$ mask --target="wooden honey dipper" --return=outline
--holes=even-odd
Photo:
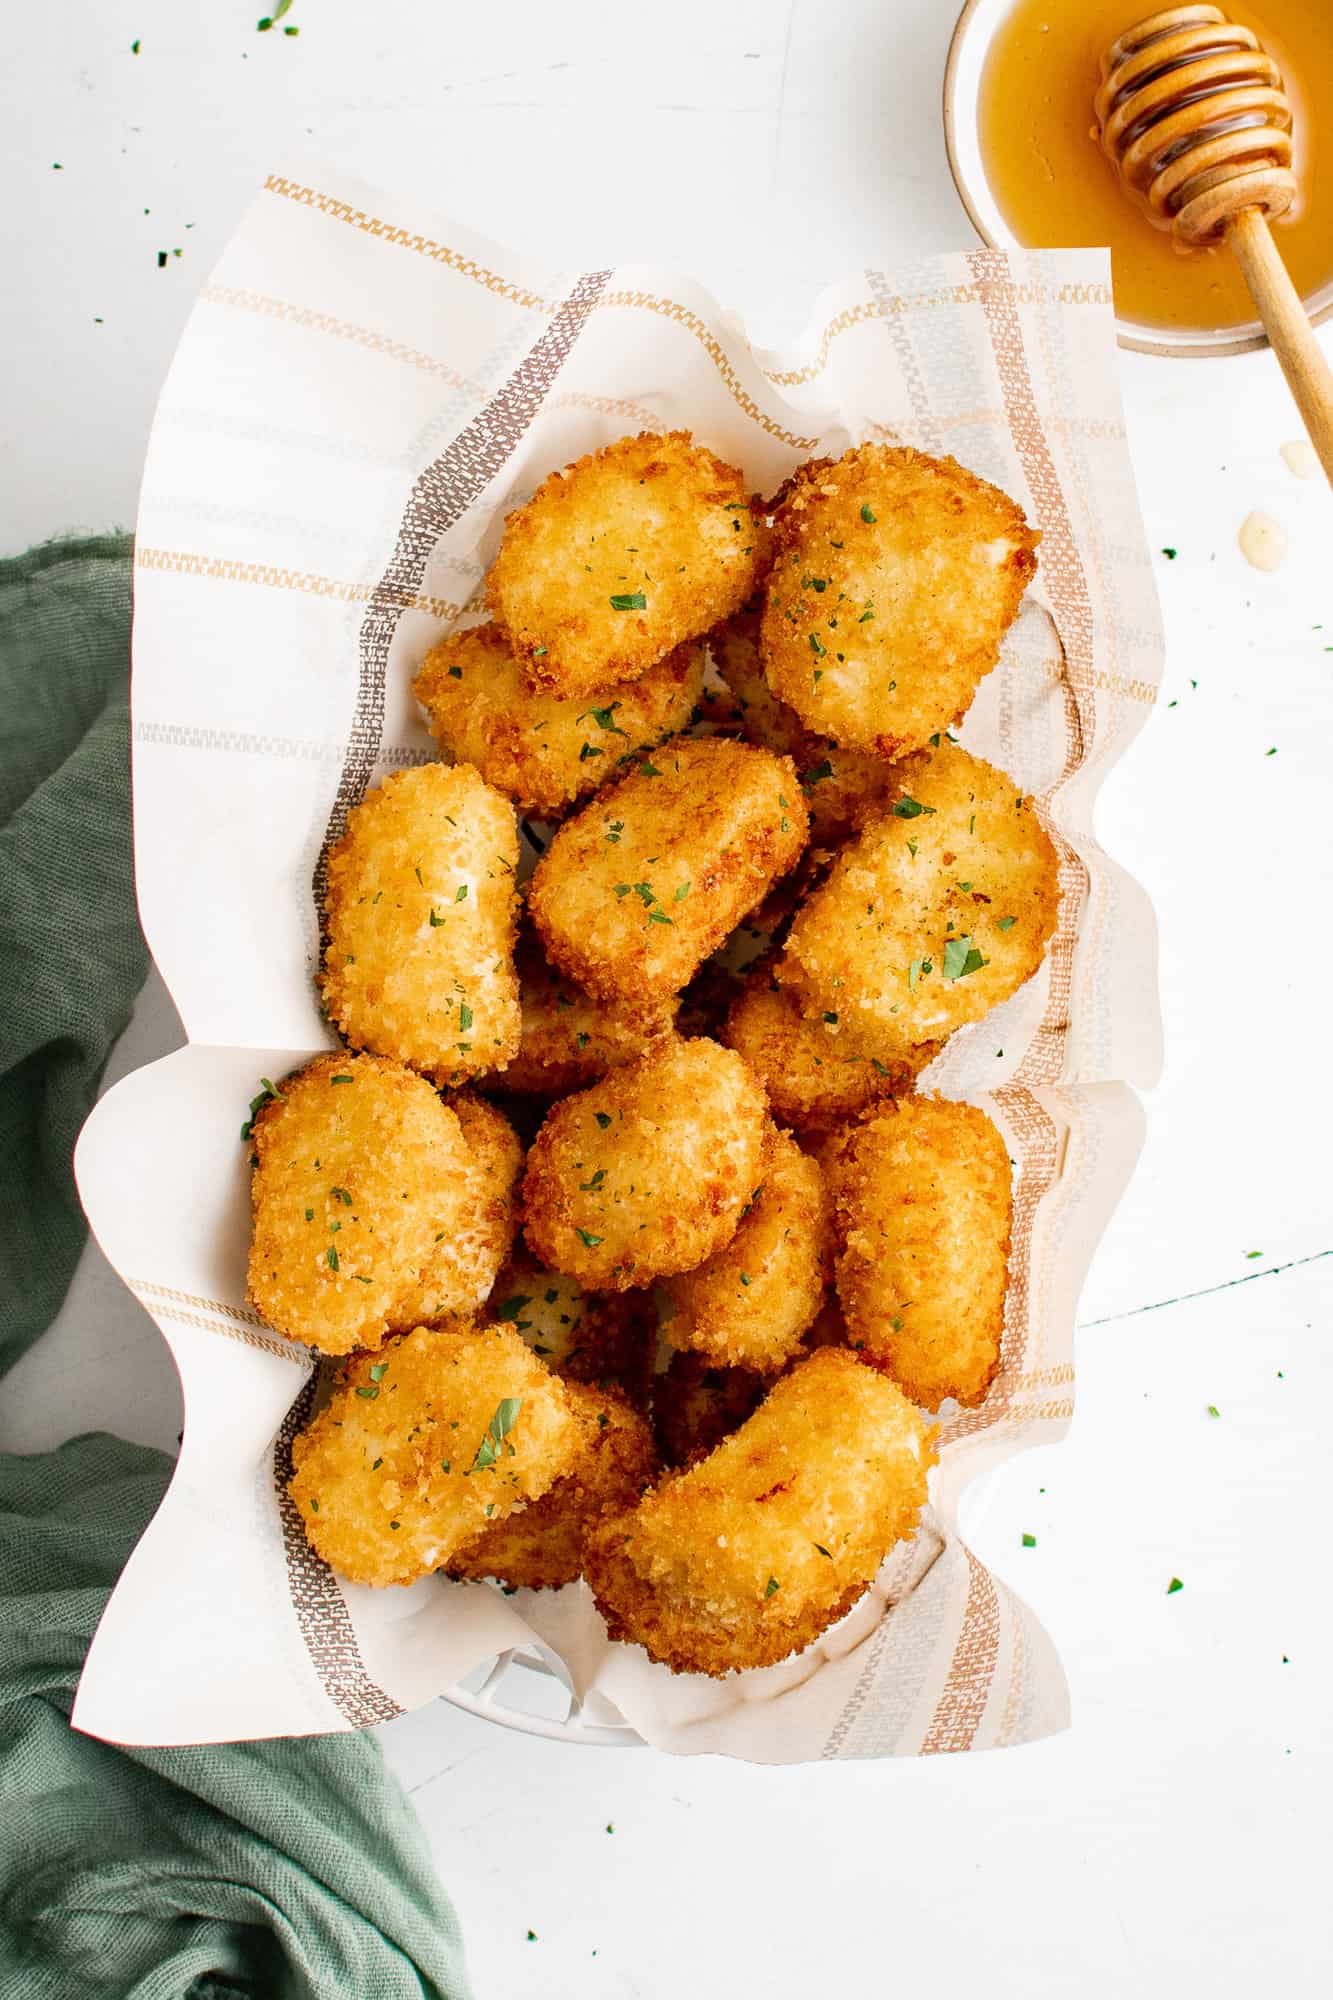
[[[1278,67],[1250,29],[1232,23],[1213,5],[1187,5],[1153,14],[1120,36],[1101,58],[1102,81],[1094,100],[1097,135],[1129,191],[1146,207],[1150,219],[1192,247],[1225,241],[1234,254],[1328,478],[1333,485],[1333,376],[1269,230],[1269,221],[1285,214],[1296,197],[1291,113]]]

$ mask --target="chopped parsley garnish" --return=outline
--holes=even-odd
[[[970,936],[965,936],[947,939],[943,956],[942,970],[945,980],[952,981],[971,974],[985,966],[988,962],[977,948],[973,947]]]
[[[652,764],[651,760],[647,760],[639,766],[640,775],[655,777],[662,775],[661,769]]]
[[[468,895],[468,885],[465,883],[459,886],[455,894],[455,903],[460,903],[466,899]]]
[[[387,1361],[372,1365],[369,1372],[372,1380],[377,1383],[381,1381],[387,1372],[389,1364]]]
[[[252,1137],[256,1116],[260,1109],[269,1102],[282,1099],[284,1094],[269,1078],[260,1077],[261,1089],[249,1102],[249,1117],[242,1125],[240,1135],[242,1142],[247,1141]]]
[[[576,1233],[585,1247],[592,1248],[600,1247],[604,1239],[580,1227],[576,1227]]]
[[[433,928],[443,926],[445,919],[437,914],[433,905],[429,913],[429,925]]]
[[[459,1026],[461,1031],[466,1032],[472,1027],[474,1018],[472,1010],[466,1002],[460,1002],[459,1009]]]
[[[825,1011],[822,1015],[823,1022],[830,1025],[834,1025],[838,1024],[839,1016],[837,1012],[831,1011]]]
[[[811,649],[817,657],[825,657],[827,650],[815,632],[811,631],[807,635]]]
[[[1007,915],[996,920],[996,928],[1002,932],[1007,932],[1016,923],[1016,918],[1011,915]]]
[[[498,1405],[478,1448],[472,1470],[476,1472],[492,1468],[497,1462],[501,1448],[513,1428],[520,1410],[522,1398],[504,1398]],[[506,1447],[512,1456],[515,1448],[509,1443]]]
[[[596,1191],[606,1179],[606,1170],[600,1167],[593,1174],[588,1183],[579,1184],[579,1191]]]
[[[590,744],[585,740],[580,748],[579,761],[587,761],[594,758],[598,758],[604,755],[603,750]]]
[[[457,678],[461,680],[463,676],[461,667],[455,665],[450,667],[448,670],[449,677]]]
[[[618,611],[646,610],[646,598],[642,591],[622,594],[612,594],[609,600],[611,608]]]
[[[341,1073],[331,1077],[329,1080],[331,1085],[348,1084],[353,1083],[355,1079],[351,1074],[345,1073]]]
[[[920,958],[913,961],[910,966],[908,976],[909,990],[915,990],[918,979],[927,975],[933,971],[933,961],[929,958]]]
[[[604,707],[591,709],[576,717],[576,721],[580,721],[591,715],[600,727],[605,731],[623,736],[628,735],[613,719],[615,709],[621,705],[618,701]]]
[[[358,1397],[364,1400],[376,1400],[380,1393],[379,1387],[374,1385],[370,1386],[361,1385],[357,1387],[355,1392]]]
[[[326,1252],[326,1263],[331,1270],[338,1271],[340,1267],[336,1246],[330,1245]]]
[[[514,1321],[526,1306],[533,1302],[530,1295],[516,1294],[502,1302],[496,1309],[496,1318],[500,1321]]]
[[[600,1128],[605,1129],[609,1128],[613,1121],[610,1115],[598,1110],[595,1114],[596,1121]]]
[[[800,780],[802,787],[809,789],[833,775],[833,768],[830,760],[826,758],[819,764],[811,768]]]
[[[925,815],[933,815],[937,810],[906,795],[896,801],[891,808],[892,816],[909,819]]]
[[[687,881],[677,887],[673,900],[678,903],[684,900],[689,893],[691,886],[691,882]]]
[[[863,522],[869,525],[875,524],[877,518],[868,503],[862,503],[860,510],[860,515]]]
[[[751,1286],[753,1281],[751,1276],[745,1272],[739,1273],[741,1285],[745,1287]]]
[[[828,1559],[832,1560],[831,1552],[825,1547],[816,1542],[812,1544],[819,1553]]]
[[[775,1577],[770,1575],[765,1588],[765,1597],[768,1598],[775,1594],[780,1588],[779,1580]]]

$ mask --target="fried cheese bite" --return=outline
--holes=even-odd
[[[488,1526],[540,1497],[574,1466],[582,1436],[568,1391],[509,1328],[456,1323],[447,1327],[417,1328],[375,1356],[356,1356],[326,1406],[294,1441],[291,1495],[312,1546],[336,1571],[353,1582],[375,1585],[406,1583],[445,1565]]]
[[[392,774],[349,813],[346,832],[328,856],[328,940],[321,991],[329,1017],[351,1045],[393,1058],[450,1087],[506,1065],[518,1047],[520,1013],[513,959],[517,910],[518,831],[513,807],[469,766],[433,764]]]
[[[521,1024],[518,1050],[503,1075],[504,1088],[551,1097],[585,1086],[614,1068],[636,1059],[672,1031],[678,1003],[674,995],[647,1002],[595,999],[551,965],[537,936],[525,929],[520,935],[516,961],[520,980]]]
[[[1038,970],[1057,922],[1059,894],[1057,855],[1028,798],[1002,771],[944,741],[897,765],[895,801],[840,852],[825,883],[813,892],[791,926],[776,977],[790,986],[804,1015],[831,1012],[859,1038],[878,1037],[886,1048],[903,1054],[979,1018],[1022,986]]]
[[[676,739],[596,797],[557,832],[531,878],[528,906],[551,959],[589,992],[605,1000],[652,1001],[676,993],[799,856],[807,838],[807,817],[791,761],[752,746],[717,738],[700,740]]]
[[[485,1202],[460,1119],[422,1077],[382,1059],[339,1052],[317,1059],[281,1085],[253,1120],[252,1239],[249,1260],[249,1298],[273,1330],[331,1355],[378,1346],[432,1264],[441,1283],[465,1290],[471,1278],[468,1244]]]
[[[817,844],[844,840],[876,805],[884,802],[889,780],[883,757],[840,747],[829,738],[810,731],[792,708],[774,694],[765,675],[759,649],[760,613],[758,606],[746,608],[710,633],[708,643],[716,671],[733,696],[740,729],[747,740],[793,760],[810,818],[811,840]]]
[[[767,1386],[764,1377],[747,1368],[717,1368],[700,1353],[679,1351],[672,1355],[668,1367],[656,1376],[653,1388],[652,1414],[655,1437],[664,1463],[673,1468],[688,1466],[709,1455],[722,1440],[740,1427],[761,1403]]]
[[[599,1294],[585,1290],[576,1280],[544,1267],[521,1244],[497,1279],[488,1309],[495,1320],[512,1325],[551,1370],[566,1380],[594,1386],[614,1385],[639,1409],[648,1405],[657,1350],[658,1314],[650,1294],[642,1292]]]
[[[589,1531],[584,1571],[612,1637],[643,1645],[651,1658],[678,1672],[724,1673],[774,1663],[806,1647],[850,1608],[870,1584],[889,1549],[914,1531],[927,1496],[927,1472],[933,1456],[924,1420],[891,1381],[840,1348],[822,1348],[779,1379],[746,1423],[689,1470],[665,1477],[633,1510],[605,1517]]]
[[[485,1301],[512,1246],[517,1228],[517,1189],[525,1152],[511,1124],[499,1109],[468,1091],[450,1101],[470,1154],[471,1191],[465,1221],[451,1234],[443,1234],[417,1283],[389,1314],[390,1330],[402,1331],[452,1315],[474,1312]]]
[[[770,965],[756,968],[730,1010],[718,1038],[738,1052],[764,1085],[775,1119],[803,1133],[816,1132],[855,1114],[879,1098],[903,1094],[943,1044],[939,1041],[923,1043],[907,1052],[894,1051],[887,1037],[861,1033],[844,1022],[840,1009],[805,1016],[792,989],[779,985]]]
[[[550,475],[526,504],[510,514],[487,583],[488,601],[532,687],[566,697],[600,699],[605,690],[640,677],[675,649],[735,610],[752,594],[768,560],[770,535],[762,512],[752,503],[741,474],[695,442],[687,431],[624,437]]]
[[[836,1281],[850,1341],[866,1360],[884,1368],[914,1402],[931,1411],[949,1396],[968,1407],[982,1402],[997,1366],[1003,1330],[1012,1209],[1010,1164],[1004,1140],[985,1113],[969,1104],[909,1096],[895,1107],[867,1117],[846,1139],[835,1180],[840,1247]]]
[[[1000,644],[1036,567],[1037,540],[1017,503],[949,458],[933,458],[909,448],[867,443],[849,450],[839,461],[796,475],[775,518],[775,554],[766,589],[760,644],[769,685],[807,726],[844,746],[891,758],[917,748],[963,714],[998,657]]]
[[[576,1579],[582,1570],[584,1540],[589,1526],[604,1514],[633,1506],[660,1469],[648,1421],[619,1393],[566,1384],[566,1392],[578,1426],[579,1441],[572,1465],[542,1496],[504,1520],[490,1523],[479,1537],[459,1550],[446,1567],[453,1578],[493,1579],[511,1588],[558,1588]]]
[[[672,1347],[697,1351],[716,1366],[750,1368],[766,1376],[778,1372],[797,1351],[822,1302],[832,1263],[832,1223],[820,1167],[785,1133],[770,1125],[766,1134],[759,1185],[730,1242],[694,1270],[661,1279],[661,1289],[669,1305],[662,1329]]]
[[[415,678],[414,691],[442,748],[454,761],[474,765],[486,781],[515,802],[520,811],[553,818],[598,787],[628,755],[649,749],[688,724],[702,688],[704,653],[700,644],[678,646],[638,679],[583,696],[565,697],[531,690],[500,627],[483,625],[449,635],[430,652]]]
[[[525,1234],[541,1261],[596,1290],[618,1291],[646,1285],[660,1277],[693,1268],[729,1242],[758,1184],[767,1121],[764,1093],[739,1056],[708,1040],[672,1040],[552,1108],[529,1152],[523,1190]]]

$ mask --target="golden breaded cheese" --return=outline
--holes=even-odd
[[[778,1372],[797,1351],[819,1308],[832,1269],[832,1225],[821,1170],[786,1134],[771,1126],[766,1135],[758,1188],[729,1243],[699,1267],[660,1281],[668,1306],[663,1329],[672,1347],[698,1351],[717,1366],[745,1366],[767,1375]]]
[[[597,1290],[627,1290],[699,1264],[729,1241],[758,1184],[767,1114],[763,1092],[738,1055],[706,1040],[673,1040],[552,1107],[529,1152],[523,1191],[525,1234],[541,1261]]]
[[[845,1349],[823,1348],[778,1380],[756,1412],[706,1458],[686,1471],[668,1476],[633,1509],[600,1520],[588,1533],[584,1569],[611,1636],[643,1645],[651,1658],[677,1671],[715,1675],[774,1663],[808,1646],[862,1596],[891,1547],[914,1531],[927,1496],[927,1472],[933,1456],[921,1415],[887,1377],[865,1366]]]
[[[589,992],[605,999],[654,1000],[676,993],[799,856],[807,836],[807,817],[791,763],[753,746],[717,739],[676,739],[596,797],[557,832],[531,878],[529,908],[550,958]]]
[[[760,646],[770,687],[811,729],[849,748],[894,757],[918,747],[964,713],[991,667],[1036,566],[1036,536],[1017,503],[949,458],[933,458],[912,449],[867,443],[793,481],[775,520],[776,550],[766,589]]]
[[[685,727],[701,694],[704,654],[700,644],[680,645],[639,678],[585,696],[563,697],[531,689],[499,627],[484,625],[450,635],[431,651],[415,678],[414,691],[442,748],[455,761],[468,763],[526,813],[555,817],[603,783],[625,761]]]
[[[859,1037],[875,1036],[900,1053],[949,1034],[1004,1001],[1038,970],[1057,922],[1059,895],[1057,854],[1028,797],[1001,771],[949,743],[907,757],[897,768],[895,802],[841,851],[825,883],[814,891],[792,924],[776,976],[793,990],[805,1015],[831,1011]]]
[[[769,532],[761,512],[753,509],[741,474],[681,431],[624,437],[550,475],[527,503],[508,516],[498,554],[487,579],[487,599],[533,687],[566,696],[597,698],[604,689],[640,677],[678,646],[734,611],[752,594],[768,560]]]
[[[652,1415],[655,1437],[664,1462],[671,1467],[687,1466],[709,1455],[722,1440],[740,1427],[762,1401],[766,1386],[763,1376],[747,1368],[717,1368],[700,1353],[674,1352],[667,1368],[656,1376],[653,1387]]]
[[[407,1583],[446,1564],[487,1526],[540,1497],[574,1465],[581,1439],[568,1392],[508,1327],[460,1325],[415,1329],[375,1356],[359,1356],[352,1362],[328,1403],[294,1441],[290,1492],[312,1546],[336,1571],[353,1582],[375,1585]]]
[[[615,1385],[638,1408],[647,1408],[658,1343],[658,1314],[650,1293],[636,1292],[601,1294],[586,1290],[578,1281],[541,1265],[521,1243],[496,1281],[488,1309],[493,1319],[513,1326],[548,1367],[567,1380],[595,1386]]]
[[[1010,1165],[1004,1140],[986,1114],[969,1104],[911,1097],[855,1127],[846,1142],[835,1180],[841,1249],[837,1265],[837,1285],[850,1340],[867,1360],[885,1368],[913,1400],[931,1411],[949,1396],[970,1407],[983,1400],[997,1365],[1003,1331],[1012,1210]]]
[[[249,1298],[273,1329],[330,1355],[378,1346],[441,1242],[463,1236],[473,1225],[476,1196],[471,1153],[458,1117],[422,1078],[386,1060],[341,1052],[320,1058],[279,1085],[279,1093],[253,1120],[253,1231],[249,1262]]]
[[[473,1312],[485,1301],[512,1246],[517,1227],[516,1196],[525,1152],[511,1124],[499,1109],[469,1092],[460,1093],[451,1102],[468,1149],[470,1188],[465,1213],[454,1231],[442,1233],[420,1278],[390,1314],[390,1327],[399,1331],[456,1314]]]
[[[792,708],[774,694],[765,675],[759,649],[760,609],[749,606],[709,634],[708,646],[716,671],[734,699],[734,717],[745,739],[793,760],[810,818],[811,841],[819,844],[845,839],[877,805],[884,803],[891,777],[883,757],[838,746],[831,738],[811,732]]]
[[[860,1033],[845,1022],[839,1009],[805,1016],[792,989],[779,985],[770,967],[757,968],[731,1007],[718,1038],[741,1054],[765,1087],[775,1119],[801,1132],[814,1132],[855,1114],[877,1099],[909,1091],[916,1075],[938,1052],[941,1042],[927,1042],[907,1053],[895,1052],[886,1036]]]
[[[525,929],[520,935],[516,961],[520,980],[521,1020],[519,1049],[504,1073],[504,1088],[547,1096],[560,1095],[599,1079],[609,1070],[636,1059],[672,1031],[678,1003],[675,995],[647,1002],[596,999],[551,966],[538,938]]]
[[[572,1467],[538,1499],[506,1519],[489,1524],[478,1538],[465,1545],[449,1562],[448,1573],[455,1578],[493,1579],[511,1588],[558,1588],[576,1579],[581,1572],[584,1541],[588,1527],[604,1513],[632,1506],[660,1468],[650,1429],[644,1417],[620,1394],[569,1384],[566,1391],[579,1428],[580,1443]]]
[[[351,1044],[400,1061],[450,1087],[505,1066],[519,1045],[519,999],[513,960],[517,907],[518,830],[513,806],[468,766],[433,764],[392,774],[348,815],[346,832],[328,856],[328,938],[322,986],[328,1016]]]

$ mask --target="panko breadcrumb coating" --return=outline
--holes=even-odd
[[[766,588],[760,645],[769,686],[812,729],[844,746],[891,758],[918,747],[964,713],[991,667],[1036,565],[1037,540],[1017,503],[949,458],[935,459],[909,448],[863,443],[834,463],[795,477],[775,519],[775,555]]]
[[[895,1052],[887,1036],[861,1033],[845,1022],[839,1009],[804,1015],[792,990],[778,984],[770,965],[756,968],[730,1010],[718,1038],[741,1054],[767,1091],[774,1117],[802,1133],[815,1132],[857,1113],[877,1099],[903,1094],[942,1045],[939,1041],[923,1043],[907,1052]]]
[[[729,1241],[759,1182],[766,1121],[764,1093],[739,1057],[708,1040],[672,1040],[552,1108],[529,1153],[523,1191],[525,1231],[529,1244],[545,1263],[595,1289],[620,1290],[647,1285],[656,1278],[695,1267]]]
[[[551,959],[590,992],[607,999],[652,1000],[678,992],[779,877],[794,865],[807,839],[807,817],[791,762],[750,745],[715,739],[673,741],[601,793],[558,831],[531,878],[529,908]]]
[[[671,1032],[678,1003],[674,995],[647,1002],[595,999],[551,965],[538,938],[525,929],[520,935],[516,961],[520,980],[521,1022],[519,1049],[503,1075],[504,1088],[552,1097],[598,1080],[611,1069],[636,1059]]]
[[[998,1362],[1003,1328],[1011,1222],[1011,1174],[1006,1145],[991,1120],[973,1105],[913,1097],[865,1121],[850,1134],[835,1179],[840,1237],[837,1283],[850,1341],[867,1360],[885,1368],[914,1401],[931,1411],[949,1396],[970,1407],[983,1400]]]
[[[517,913],[518,831],[513,807],[469,766],[433,764],[392,774],[348,815],[346,832],[328,856],[328,940],[322,986],[328,1016],[350,1043],[407,1064],[445,1086],[504,1067],[519,1045],[518,984],[512,961]]]
[[[796,1352],[821,1303],[832,1266],[832,1222],[820,1167],[785,1133],[771,1126],[766,1136],[759,1185],[730,1242],[696,1269],[661,1280],[661,1288],[670,1306],[662,1327],[672,1347],[698,1351],[717,1366],[745,1366],[766,1375],[778,1372]]]
[[[521,1244],[495,1282],[489,1309],[492,1318],[513,1326],[544,1363],[566,1380],[594,1386],[615,1385],[638,1408],[648,1407],[658,1342],[658,1314],[651,1294],[640,1292],[600,1294],[585,1290],[576,1280],[544,1267]]]
[[[714,1674],[775,1663],[810,1644],[862,1596],[891,1547],[914,1531],[927,1496],[927,1471],[933,1456],[923,1419],[892,1382],[842,1349],[823,1348],[779,1379],[757,1411],[704,1461],[665,1479],[632,1510],[600,1520],[588,1533],[584,1569],[611,1636],[637,1643],[674,1671]]]
[[[655,1435],[664,1462],[671,1467],[688,1466],[708,1456],[723,1439],[739,1428],[761,1403],[766,1387],[764,1377],[747,1368],[718,1368],[699,1353],[675,1352],[666,1370],[656,1376],[653,1389],[652,1415]]]
[[[557,1588],[576,1579],[581,1572],[586,1529],[603,1514],[632,1506],[658,1473],[659,1463],[647,1420],[620,1394],[568,1383],[566,1391],[579,1428],[579,1444],[571,1468],[538,1499],[506,1519],[489,1525],[450,1560],[447,1573],[456,1578],[493,1579],[511,1588]]]
[[[709,635],[709,650],[718,674],[734,698],[736,717],[745,739],[793,760],[809,813],[812,842],[824,843],[842,840],[858,827],[871,809],[884,801],[890,778],[883,757],[837,746],[831,738],[811,732],[792,708],[778,698],[767,683],[759,650],[760,608],[748,606]]]
[[[332,1355],[378,1346],[429,1263],[437,1259],[442,1283],[457,1279],[450,1247],[475,1229],[479,1195],[472,1155],[458,1117],[420,1076],[379,1058],[338,1053],[319,1058],[278,1086],[278,1093],[253,1119],[253,1231],[249,1262],[249,1299],[275,1331]]]
[[[687,431],[623,438],[549,476],[527,503],[508,516],[500,548],[487,580],[488,601],[533,687],[565,696],[600,698],[602,691],[641,676],[683,642],[700,635],[751,596],[768,560],[770,534],[738,471],[695,443]]]
[[[451,1100],[469,1152],[472,1188],[463,1220],[454,1232],[442,1236],[418,1282],[390,1313],[390,1328],[399,1331],[456,1314],[473,1312],[485,1301],[511,1248],[517,1228],[516,1195],[525,1152],[510,1122],[496,1107],[467,1091]]]
[[[507,1327],[462,1325],[415,1329],[376,1356],[359,1356],[351,1363],[330,1401],[294,1441],[291,1492],[312,1548],[352,1582],[380,1585],[407,1583],[446,1564],[487,1526],[542,1496],[575,1462],[582,1438],[568,1391]]]
[[[861,1039],[873,1035],[901,1054],[979,1018],[1017,990],[1038,970],[1057,923],[1059,893],[1057,855],[1027,796],[1000,770],[943,741],[896,766],[896,800],[841,851],[825,883],[814,891],[792,924],[776,976],[792,988],[805,1015],[832,1012]]]
[[[679,646],[639,678],[581,698],[532,691],[499,627],[484,625],[450,635],[430,652],[415,679],[414,690],[438,742],[453,760],[474,765],[485,779],[526,813],[555,817],[604,782],[629,755],[652,747],[688,724],[702,687],[704,649],[698,644]]]

